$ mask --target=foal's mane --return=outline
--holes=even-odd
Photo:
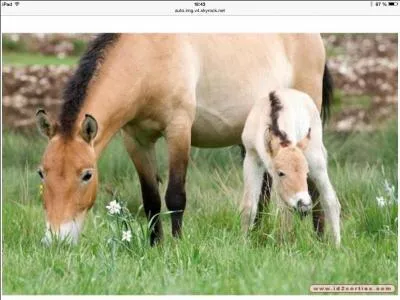
[[[278,124],[279,112],[283,109],[283,105],[282,105],[280,100],[275,91],[271,91],[269,95],[270,107],[270,116],[271,124],[269,127],[272,132],[275,136],[279,137],[281,141],[281,144],[290,144],[290,141],[288,140],[286,132],[280,130]]]
[[[59,118],[60,133],[65,136],[71,136],[73,128],[86,97],[89,84],[96,73],[99,65],[104,58],[105,50],[119,39],[119,34],[113,33],[104,33],[98,35],[89,45],[87,50],[81,58],[77,69],[66,85],[63,95],[64,100]]]

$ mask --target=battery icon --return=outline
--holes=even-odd
[[[388,2],[388,5],[391,6],[396,6],[399,4],[396,2]]]

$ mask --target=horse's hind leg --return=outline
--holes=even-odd
[[[161,209],[161,202],[158,185],[157,169],[155,151],[155,143],[150,143],[144,146],[139,144],[132,138],[126,134],[124,134],[124,143],[128,153],[136,168],[140,181],[144,210],[149,222],[150,232],[150,242],[153,246],[157,241],[161,240],[163,235],[161,222],[159,218],[159,214]]]
[[[321,206],[319,198],[320,195],[316,186],[313,180],[309,179],[308,180],[308,185],[309,193],[311,196],[313,202],[313,206],[312,215],[314,229],[319,237],[322,237],[324,232],[324,213]]]
[[[185,181],[190,151],[191,139],[191,133],[192,119],[185,113],[181,114],[175,113],[173,121],[167,126],[166,133],[166,138],[168,147],[169,163],[169,176],[168,185],[166,193],[166,205],[171,214],[172,232],[173,236],[180,237],[181,233],[183,218],[186,202]]]

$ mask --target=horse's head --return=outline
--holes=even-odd
[[[98,179],[96,167],[96,156],[93,145],[93,141],[97,132],[97,123],[95,119],[89,115],[86,116],[82,123],[81,127],[76,134],[67,135],[60,133],[60,129],[59,125],[48,117],[44,110],[37,111],[37,124],[40,132],[47,137],[49,141],[43,156],[38,172],[43,184],[43,197],[47,228],[46,234],[43,241],[50,244],[53,236],[57,236],[61,239],[76,243],[78,239],[86,214],[93,204],[96,197],[97,183]]]
[[[308,192],[307,177],[309,169],[307,161],[303,153],[304,149],[307,147],[310,137],[310,130],[308,135],[296,144],[295,145],[288,141],[283,141],[277,136],[270,132],[267,142],[267,149],[271,157],[272,165],[272,171],[273,183],[280,197],[288,206],[296,209],[301,213],[307,213],[312,206],[311,198]]]

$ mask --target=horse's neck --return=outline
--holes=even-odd
[[[94,145],[97,156],[99,156],[113,136],[128,122],[134,118],[139,108],[138,96],[134,87],[135,83],[125,78],[119,78],[115,76],[105,76],[103,80],[96,81],[94,85],[92,86],[84,105],[81,110],[80,117],[82,120],[86,113],[91,114],[96,120],[98,124],[98,133],[95,139]]]

